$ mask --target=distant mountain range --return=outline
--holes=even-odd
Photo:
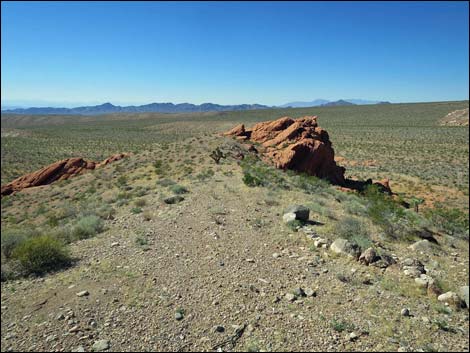
[[[357,99],[342,99],[335,101],[331,101],[323,99],[318,99],[308,102],[301,102],[303,101],[296,102],[292,102],[284,104],[280,106],[285,108],[289,107],[296,108],[304,107],[327,106],[332,106],[355,105],[362,105],[385,104],[391,104],[390,102],[384,101],[377,101]]]
[[[103,104],[92,106],[84,106],[72,108],[46,107],[33,107],[29,108],[7,107],[2,107],[2,113],[25,114],[37,115],[41,114],[46,115],[50,115],[54,114],[61,115],[91,115],[121,113],[146,113],[150,112],[161,113],[183,113],[200,112],[223,111],[238,111],[276,108],[265,105],[257,104],[222,105],[211,103],[205,103],[198,105],[187,103],[176,104],[170,103],[154,103],[136,106],[119,106],[108,103]],[[391,104],[388,102],[384,102],[355,99],[333,101],[329,101],[324,99],[317,99],[310,102],[291,102],[277,107],[280,108],[294,108],[324,106],[338,106],[368,104]]]
[[[239,111],[246,110],[267,109],[272,107],[258,104],[224,105],[209,103],[204,103],[200,105],[196,105],[188,103],[175,104],[171,103],[154,103],[137,106],[116,106],[110,103],[93,106],[85,106],[72,108],[39,107],[10,109],[2,110],[2,113],[27,114],[39,114],[84,115],[92,115],[118,113],[143,113],[147,112],[164,113],[206,112],[215,111]]]

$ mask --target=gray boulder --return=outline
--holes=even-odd
[[[294,214],[295,216],[295,220],[306,221],[309,219],[309,214],[310,210],[306,207],[301,205],[291,205],[285,210],[284,215],[289,214]]]
[[[432,243],[425,239],[416,242],[413,244],[409,246],[409,249],[420,252],[425,253],[433,252],[432,251]]]
[[[98,352],[103,351],[109,349],[110,343],[110,341],[105,339],[104,339],[96,341],[92,346],[92,350],[95,352]]]
[[[163,200],[166,204],[173,204],[178,203],[184,200],[184,197],[183,197],[179,195],[175,195],[175,196],[168,197]]]
[[[330,249],[334,252],[339,254],[343,254],[357,259],[360,255],[360,251],[359,247],[355,244],[347,240],[342,238],[338,238],[331,244]]]

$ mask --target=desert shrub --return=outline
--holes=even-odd
[[[113,219],[115,214],[116,214],[116,210],[111,206],[108,204],[101,204],[101,205],[96,208],[95,207],[94,213],[103,219]]]
[[[46,224],[51,227],[54,227],[58,226],[59,222],[59,218],[57,217],[55,212],[49,212],[46,216]]]
[[[50,235],[44,235],[30,238],[14,249],[12,256],[14,259],[18,260],[26,273],[42,274],[43,273],[59,269],[70,265],[71,259],[63,243],[62,243]]]
[[[261,186],[265,186],[264,180],[248,171],[244,171],[243,182],[248,186],[252,187]]]
[[[286,189],[289,188],[285,179],[282,175],[282,171],[269,166],[253,157],[246,157],[240,164],[242,168],[243,174],[243,181],[246,185],[251,187],[262,186],[273,188],[280,187]]]
[[[352,217],[346,217],[337,222],[334,228],[335,234],[341,238],[347,239],[352,242],[358,245],[363,251],[372,245],[369,235],[368,227],[357,219]]]
[[[142,213],[142,209],[139,207],[135,207],[131,209],[131,213],[136,214]]]
[[[299,228],[301,228],[305,223],[299,220],[293,220],[286,223],[286,224],[288,228],[295,232],[297,232]]]
[[[171,185],[170,189],[173,193],[178,194],[184,194],[189,192],[187,188],[183,186],[176,184],[172,186]]]
[[[436,204],[435,208],[426,210],[425,215],[433,224],[435,226],[442,231],[450,235],[459,236],[466,236],[468,239],[469,231],[469,218],[468,214],[458,209],[454,208],[445,208],[440,204]]]
[[[163,162],[161,160],[157,160],[153,163],[154,169],[155,167],[155,172],[158,174],[162,174],[163,172],[162,166],[163,168]]]
[[[72,236],[76,239],[86,239],[94,236],[104,230],[104,224],[102,219],[95,215],[88,215],[79,219],[72,229]]]
[[[128,179],[126,175],[120,175],[117,180],[117,185],[121,187],[126,185],[128,181]]]
[[[165,187],[171,186],[176,184],[173,180],[167,179],[161,179],[156,182],[158,186],[159,185]]]
[[[344,201],[343,205],[347,213],[358,216],[365,216],[367,213],[366,207],[358,201],[351,199],[348,200]]]
[[[135,239],[135,243],[140,246],[143,246],[148,245],[148,241],[146,237],[143,235],[137,235]]]
[[[338,332],[342,332],[346,330],[351,331],[354,329],[354,325],[343,320],[338,320],[340,321],[334,320],[332,320],[330,324],[333,329]]]
[[[1,251],[3,256],[7,259],[11,258],[11,256],[15,248],[16,248],[28,239],[26,235],[19,232],[12,232],[2,231],[1,238]]]
[[[313,176],[304,173],[300,173],[302,174],[294,175],[291,179],[293,185],[301,189],[308,194],[316,194],[328,188],[330,183],[317,177]]]
[[[195,176],[196,179],[200,181],[204,181],[211,178],[215,174],[213,170],[209,168],[199,173]]]
[[[5,256],[6,260],[10,258],[14,249],[28,239],[40,235],[40,233],[37,228],[32,226],[27,225],[20,228],[14,228],[2,229],[1,234],[1,250],[2,256]]]
[[[373,222],[381,227],[387,235],[396,239],[408,239],[416,228],[420,217],[415,213],[409,212],[396,201],[395,201],[390,197],[380,192],[376,185],[370,185],[363,193],[366,198],[366,210],[368,215]]]
[[[77,209],[75,205],[74,205],[69,202],[64,202],[61,206],[55,213],[55,217],[56,216],[58,220],[66,219],[67,218],[75,217],[77,213]]]
[[[146,200],[144,199],[139,199],[134,201],[135,206],[140,207],[142,207],[146,205]]]
[[[135,196],[140,197],[141,197],[147,194],[149,189],[150,188],[145,187],[144,189],[144,187],[140,187],[137,191],[136,189]]]

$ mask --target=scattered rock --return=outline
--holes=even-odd
[[[347,337],[349,341],[354,341],[358,339],[359,337],[355,332],[351,332]]]
[[[314,240],[314,246],[318,248],[321,247],[326,246],[328,245],[328,241],[326,239],[322,238],[318,238]]]
[[[418,241],[408,247],[411,250],[420,252],[424,253],[428,253],[432,251],[432,246],[431,242],[425,239]]]
[[[105,350],[109,349],[110,345],[110,341],[105,339],[100,340],[96,341],[95,341],[93,345],[92,346],[92,350],[96,352],[104,351]]]
[[[306,288],[308,289],[305,289],[305,295],[308,297],[315,297],[316,295],[316,291],[310,288]]]
[[[175,318],[177,321],[181,321],[184,317],[183,313],[179,311],[178,310],[175,314]]]
[[[342,238],[338,238],[331,244],[330,248],[333,252],[346,255],[350,257],[356,258],[359,257],[360,253],[359,247],[355,244],[352,243],[347,240]]]
[[[79,331],[80,331],[80,329],[78,325],[76,325],[71,328],[69,330],[70,333],[75,333]]]
[[[285,299],[290,302],[292,302],[296,300],[296,296],[292,293],[288,293],[285,295]]]
[[[299,288],[294,289],[293,294],[297,297],[305,297],[306,295],[306,294],[302,288],[298,287]]]
[[[396,263],[395,259],[391,256],[387,254],[382,253],[371,265],[375,267],[382,268],[387,268],[390,266],[395,264]]]
[[[166,204],[173,204],[178,203],[184,200],[184,197],[180,195],[176,195],[174,196],[168,197],[163,200]]]
[[[420,287],[425,288],[427,289],[430,282],[434,282],[433,278],[425,274],[420,274],[420,277],[416,278],[415,279],[415,283]]]
[[[363,264],[368,265],[376,261],[378,258],[376,251],[371,247],[367,249],[360,255],[359,260],[359,262]]]
[[[82,291],[81,291],[75,294],[79,297],[88,296],[89,294],[90,293],[86,290]]]
[[[223,333],[225,330],[224,326],[218,325],[214,327],[214,332],[221,333]]]
[[[404,274],[410,277],[414,278],[418,278],[421,274],[425,273],[424,265],[418,260],[416,259],[406,258],[401,263]]]
[[[438,296],[438,301],[443,302],[456,307],[459,308],[462,306],[462,302],[461,298],[454,292],[450,291],[448,292],[447,292]]]
[[[407,317],[411,316],[410,315],[410,312],[408,308],[403,308],[401,311],[401,315]]]
[[[296,220],[296,215],[293,213],[285,213],[283,216],[283,222],[287,224],[288,223]]]

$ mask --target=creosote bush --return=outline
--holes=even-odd
[[[63,243],[48,234],[40,236],[29,238],[14,249],[11,257],[18,260],[26,274],[42,274],[46,272],[57,270],[70,265],[71,259]]]

